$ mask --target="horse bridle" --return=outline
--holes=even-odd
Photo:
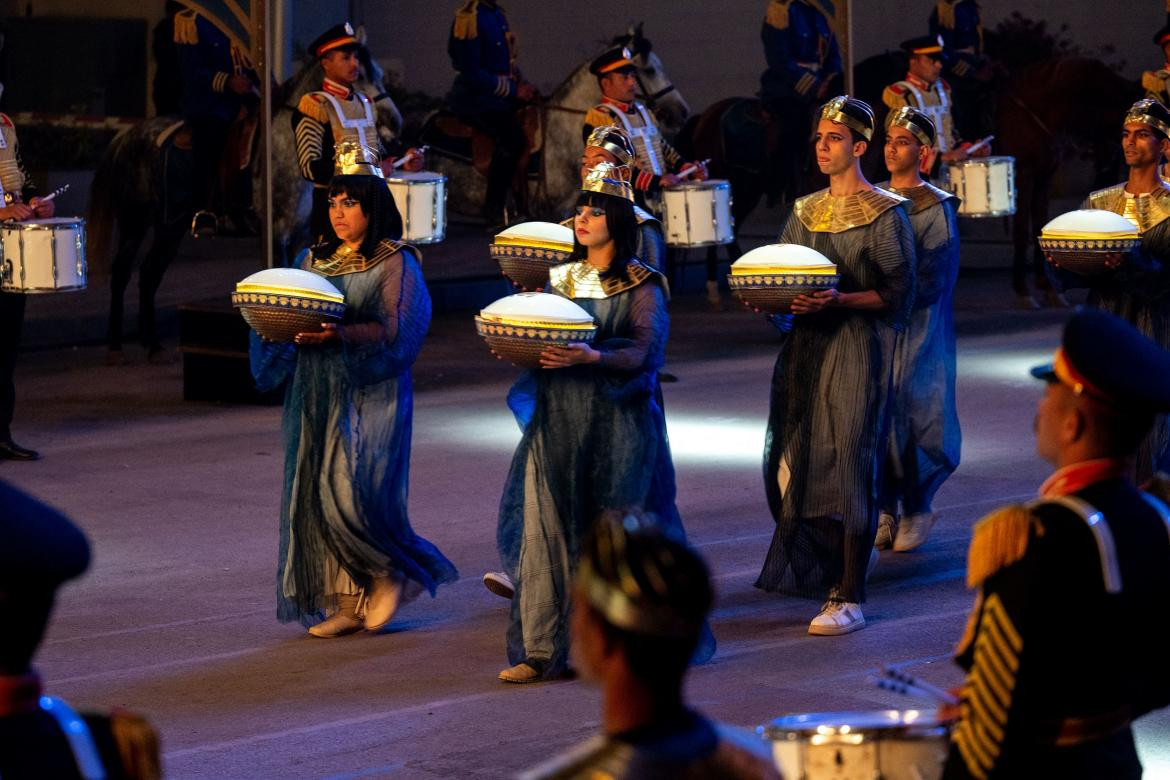
[[[659,100],[672,92],[676,91],[676,87],[672,82],[662,89],[652,94],[648,94],[642,79],[640,69],[635,69],[635,77],[640,93],[637,97],[642,98],[649,109],[654,110],[656,104]]]

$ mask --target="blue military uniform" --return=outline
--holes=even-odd
[[[449,35],[448,52],[457,74],[448,97],[452,110],[464,121],[490,138],[494,144],[483,214],[490,224],[501,224],[507,194],[526,144],[526,138],[515,112],[518,107],[516,97],[521,81],[515,65],[516,40],[503,9],[493,0],[467,0],[456,12]]]
[[[824,82],[843,71],[841,56],[836,38],[826,14],[833,12],[831,3],[808,0],[771,0],[761,32],[768,67],[761,79],[761,96],[766,100],[774,98],[795,98],[810,104],[818,100],[818,91]]]
[[[1141,492],[1129,479],[1126,446],[1118,443],[1109,450],[1099,448],[1094,459],[1063,465],[1042,486],[1040,500],[999,510],[976,524],[968,558],[967,582],[977,595],[956,660],[968,672],[961,696],[961,717],[953,729],[951,750],[943,776],[948,780],[1036,777],[1135,779],[1143,774],[1131,730],[1132,720],[1170,703],[1170,677],[1163,646],[1141,633],[1160,615],[1170,596],[1170,510],[1163,499]],[[1032,374],[1094,401],[1079,406],[1091,425],[1140,431],[1155,412],[1170,410],[1170,355],[1113,315],[1087,309],[1071,318],[1053,364],[1034,369]]]
[[[941,36],[945,47],[955,58],[950,67],[951,74],[957,78],[966,78],[972,74],[983,51],[983,30],[980,10],[976,0],[939,0],[929,18],[929,31],[931,36]]]
[[[833,13],[830,0],[770,0],[761,33],[768,68],[761,77],[760,97],[770,113],[778,119],[781,138],[769,160],[766,181],[770,201],[783,190],[790,196],[796,196],[797,172],[803,168],[810,149],[809,140],[822,86],[843,71],[840,51],[828,17]]]
[[[245,105],[256,103],[256,96],[236,94],[229,86],[229,79],[236,74],[248,77],[254,86],[258,86],[259,79],[246,52],[210,21],[192,10],[186,10],[174,15],[175,51],[183,83],[182,108],[185,117],[192,127],[194,167],[193,195],[196,207],[212,214],[217,211],[216,183],[219,164],[227,144],[229,128]]]

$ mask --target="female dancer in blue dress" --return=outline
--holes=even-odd
[[[681,535],[681,524],[675,504],[675,483],[657,374],[663,363],[668,327],[666,279],[635,258],[638,232],[631,187],[616,175],[612,165],[602,163],[587,178],[578,201],[574,223],[575,245],[570,261],[551,270],[549,292],[570,298],[593,316],[599,326],[594,342],[548,348],[542,356],[543,369],[525,372],[508,397],[523,431],[506,483],[500,509],[498,539],[504,569],[515,584],[507,642],[510,667],[498,675],[504,682],[523,683],[561,677],[566,671],[571,580],[585,532],[597,517],[635,507]]]
[[[334,235],[301,256],[301,268],[327,277],[345,295],[346,311],[341,324],[324,324],[321,331],[298,334],[295,344],[269,343],[252,334],[252,371],[262,391],[286,384],[283,424],[286,451],[277,585],[278,617],[283,621],[300,620],[314,636],[334,637],[364,629],[375,631],[388,624],[400,604],[427,588],[433,595],[438,585],[457,579],[456,569],[433,544],[415,534],[406,513],[413,398],[410,373],[430,321],[431,303],[414,249],[400,242],[401,219],[383,179],[373,175],[338,175],[331,182],[329,215]],[[333,614],[320,621],[322,610]]]

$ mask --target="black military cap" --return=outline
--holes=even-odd
[[[328,52],[336,49],[347,50],[356,49],[360,44],[350,23],[345,23],[332,27],[317,38],[310,44],[309,50],[315,58],[319,59]]]
[[[16,586],[23,590],[38,588],[52,590],[63,582],[79,575],[87,568],[90,558],[89,544],[81,530],[61,513],[4,482],[0,481],[0,589]]]
[[[628,48],[623,46],[615,48],[605,52],[592,61],[589,71],[596,76],[601,76],[613,72],[626,72],[635,70],[636,66],[632,58],[632,54]]]
[[[1033,377],[1064,384],[1080,395],[1084,395],[1116,411],[1131,411],[1145,413],[1170,411],[1170,353],[1136,330],[1133,326],[1113,315],[1093,309],[1087,309],[1074,314],[1065,326],[1061,344],[1052,363],[1032,368]]]
[[[1158,30],[1153,37],[1153,42],[1155,45],[1162,46],[1166,44],[1170,39],[1170,14],[1168,14],[1168,23]]]
[[[911,55],[925,55],[941,59],[943,55],[944,48],[944,44],[941,36],[924,35],[906,40],[901,43],[899,47]]]

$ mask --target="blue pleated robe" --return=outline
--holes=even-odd
[[[871,200],[892,199],[877,216],[864,217],[853,196],[836,198],[823,191],[799,200],[779,240],[814,248],[837,264],[841,292],[876,290],[887,306],[882,312],[835,307],[794,317],[775,364],[764,456],[765,493],[777,527],[756,586],[765,590],[803,597],[861,603],[865,600],[866,568],[876,532],[878,505],[890,421],[891,361],[895,332],[906,326],[913,298],[913,234],[905,209],[905,201],[889,193],[866,196]],[[812,230],[802,222],[799,211],[819,202],[829,206],[825,213],[852,214],[867,220],[847,229]]]
[[[894,337],[893,368],[893,401],[887,491],[883,504],[893,510],[900,498],[905,516],[931,512],[935,493],[960,464],[961,434],[956,403],[956,338],[953,309],[953,295],[959,269],[958,198],[927,183],[912,189],[895,189],[880,185],[910,200],[910,223],[914,233],[916,292],[908,326]]]
[[[339,328],[341,339],[317,347],[265,342],[252,333],[251,364],[258,388],[266,391],[286,384],[283,420],[285,459],[277,585],[278,619],[312,624],[337,603],[329,570],[338,565],[360,586],[366,587],[373,577],[395,572],[406,578],[406,593],[426,588],[433,596],[438,585],[456,580],[456,568],[432,543],[414,533],[407,515],[407,501],[413,400],[410,372],[430,323],[431,303],[419,264],[409,247],[383,241],[375,255],[381,261],[365,270],[326,277],[345,295],[346,312]],[[315,270],[307,257],[300,263],[305,270]]]
[[[604,354],[601,363],[550,370],[530,370],[521,375],[507,399],[523,431],[508,474],[500,506],[497,536],[502,565],[515,584],[507,640],[509,663],[528,663],[547,676],[556,676],[567,664],[570,592],[582,541],[592,522],[604,514],[634,508],[656,518],[664,527],[682,536],[681,522],[675,504],[676,486],[657,374],[662,365],[669,324],[665,278],[632,260],[630,264],[643,279],[635,286],[604,298],[576,297],[557,284],[558,270],[553,270],[549,292],[566,295],[592,315],[599,326],[593,346]]]

